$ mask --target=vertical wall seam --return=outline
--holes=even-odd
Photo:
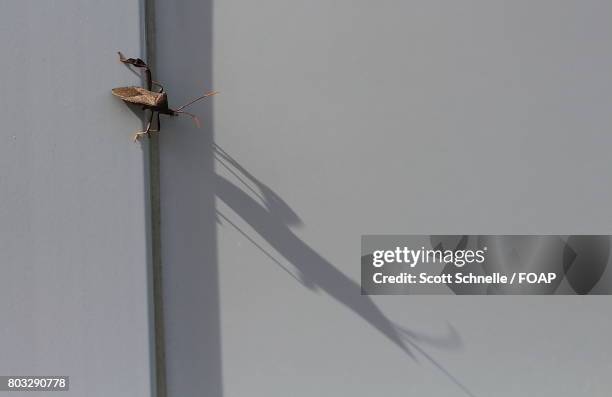
[[[162,272],[161,247],[161,219],[160,196],[160,168],[159,135],[153,132],[150,136],[148,147],[149,191],[151,254],[153,301],[153,314],[155,361],[155,397],[167,397],[165,355],[165,345]],[[147,62],[153,72],[157,71],[156,58],[155,0],[144,0],[145,19],[144,23],[146,56]]]

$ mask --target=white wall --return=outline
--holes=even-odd
[[[203,128],[197,131],[189,120],[164,120],[161,142],[162,230],[169,396],[455,396],[608,396],[611,385],[610,297],[364,297],[359,294],[360,235],[371,233],[610,233],[612,223],[608,208],[612,198],[609,152],[612,96],[611,3],[603,1],[360,1],[157,1],[157,79],[165,83],[173,106],[214,87],[221,95],[192,109],[203,118]],[[140,127],[140,119],[109,93],[111,87],[139,81],[115,60],[117,49],[133,56],[142,53],[139,1],[4,1],[0,21],[0,110],[0,267],[0,354],[0,374],[69,375],[74,396],[148,396],[151,391],[147,288],[148,236],[143,146],[130,142],[131,133]]]
[[[81,1],[8,0],[3,2],[0,17],[0,121],[0,319],[0,375],[70,375],[70,396],[151,396],[151,388],[147,285],[147,236],[144,147],[131,141],[131,134],[141,127],[140,119],[109,93],[116,86],[139,83],[139,79],[117,61],[117,49],[136,57],[142,54],[139,0]],[[33,396],[49,393],[29,393]]]
[[[612,223],[608,208],[612,198],[609,154],[612,94],[611,3],[599,1],[287,1],[274,0],[252,1],[211,1],[158,2],[160,79],[169,84],[175,104],[212,86],[222,94],[194,109],[207,118],[205,129],[195,130],[187,120],[175,123],[161,138],[164,246],[167,286],[169,385],[175,395],[240,396],[373,396],[516,396],[608,396],[610,388],[610,297],[365,297],[358,295],[360,235],[370,233],[609,233]],[[213,140],[237,161],[225,159],[209,147]],[[399,343],[394,334],[395,324],[408,329]]]

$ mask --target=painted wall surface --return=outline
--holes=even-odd
[[[607,397],[612,386],[611,297],[365,297],[359,291],[360,235],[375,233],[419,234],[610,233],[612,193],[609,150],[612,145],[612,50],[612,3],[605,1],[484,1],[308,1],[264,0],[255,2],[186,0],[181,2],[158,2],[159,79],[166,84],[175,105],[213,86],[222,94],[193,108],[205,121],[199,131],[187,120],[173,120],[161,138],[163,250],[165,268],[169,388],[171,395],[240,396],[573,396]],[[402,333],[401,341],[393,340],[390,329]]]
[[[143,146],[131,142],[131,134],[141,127],[141,120],[109,92],[112,87],[139,83],[139,79],[117,61],[117,49],[134,56],[141,56],[141,6],[138,0],[81,1],[71,0],[54,1],[6,0],[1,3],[0,22],[0,188],[0,375],[70,375],[70,391],[60,394],[70,396],[151,396],[151,389],[147,279],[147,220]],[[50,394],[31,392],[32,396]]]

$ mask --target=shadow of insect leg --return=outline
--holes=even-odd
[[[158,111],[157,114],[157,130],[155,131],[160,131],[161,129],[160,113]]]

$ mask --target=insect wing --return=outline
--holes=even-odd
[[[151,106],[155,106],[159,104],[160,98],[160,94],[152,92],[140,87],[121,87],[112,89],[112,93],[116,96],[127,102],[138,104]]]

